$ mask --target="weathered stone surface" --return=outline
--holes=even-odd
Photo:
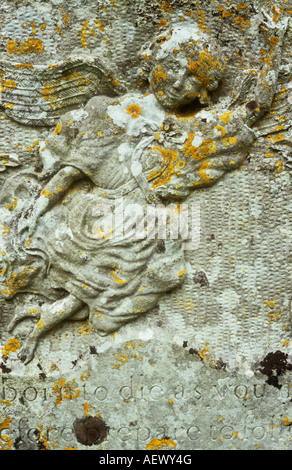
[[[0,200],[1,287],[0,319],[1,367],[0,402],[0,449],[79,449],[291,449],[291,225],[290,179],[291,161],[291,54],[292,30],[290,2],[230,2],[178,0],[82,2],[53,0],[2,2],[0,8],[1,47]],[[132,228],[136,210],[162,206],[162,211],[173,214],[166,227],[167,237],[146,237],[144,224],[131,240],[128,232],[117,240],[115,231],[120,230],[121,202],[124,227]],[[172,222],[183,214],[188,207],[193,229],[190,246],[184,238],[171,238]],[[101,209],[106,207],[115,218],[106,220]]]

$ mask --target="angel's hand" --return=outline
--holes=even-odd
[[[261,13],[264,19],[262,19],[261,24],[267,28],[269,30],[274,30],[273,33],[274,35],[276,32],[279,39],[283,39],[283,37],[287,29],[289,21],[289,17],[285,17],[280,20],[275,21],[275,15],[280,15],[280,12],[275,11],[270,14],[262,8]]]

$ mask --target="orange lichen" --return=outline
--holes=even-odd
[[[189,66],[189,71],[193,74],[200,80],[200,84],[206,87],[208,87],[213,77],[209,74],[215,69],[222,70],[222,65],[219,56],[215,61],[213,58],[208,52],[200,52],[198,61],[192,61],[191,58],[187,58]]]
[[[232,116],[232,111],[228,112],[227,112],[223,114],[220,116],[220,120],[225,123],[229,122],[230,120],[231,114]]]
[[[167,22],[163,17],[158,24],[157,26],[161,28],[163,28],[167,26]]]
[[[54,194],[48,191],[47,190],[45,187],[41,193],[41,196],[43,196],[47,198],[49,198],[53,196]]]
[[[163,10],[167,12],[171,12],[171,8],[167,0],[163,0],[162,6]]]
[[[128,357],[126,355],[122,354],[117,354],[119,355],[115,355],[116,361],[117,361],[113,367],[113,369],[117,369],[119,370],[121,366],[128,362]]]
[[[15,352],[16,351],[20,348],[20,344],[18,340],[15,338],[11,338],[7,343],[2,349],[2,354],[4,357],[8,357],[11,352]]]
[[[199,170],[200,175],[202,179],[203,179],[205,183],[209,183],[213,180],[207,172],[211,167],[212,169],[212,167],[214,163],[208,160],[205,160],[201,166]]]
[[[150,150],[158,150],[161,154],[163,158],[163,162],[161,164],[161,169],[151,171],[148,176],[148,181],[154,180],[152,187],[154,189],[169,182],[170,181],[175,170],[174,162],[177,160],[178,156],[177,152],[173,151],[170,149],[164,149],[160,147],[156,146]]]
[[[216,126],[216,130],[217,128],[221,133],[221,137],[223,137],[224,136],[226,132],[224,127],[222,126]]]
[[[35,141],[34,142],[31,146],[27,147],[26,148],[27,151],[30,151],[39,144],[39,141],[37,140]]]
[[[195,134],[189,134],[187,139],[186,140],[183,148],[181,149],[185,156],[190,156],[194,158],[199,161],[202,160],[211,154],[216,152],[216,147],[214,142],[210,140],[203,140],[201,144],[197,147],[192,144]]]
[[[54,132],[55,135],[57,135],[61,132],[62,126],[61,128],[61,124],[58,123]]]
[[[95,29],[93,28],[89,28],[89,21],[87,21],[83,23],[83,25],[81,33],[81,44],[84,46],[82,47],[87,47],[87,36],[95,36]],[[100,22],[99,23],[97,19],[97,22],[95,23],[99,29],[103,29]]]
[[[11,80],[2,81],[1,83],[1,87],[0,89],[2,93],[3,91],[4,93],[5,89],[12,90],[10,91],[17,89],[17,86],[14,80],[10,79]]]
[[[136,104],[132,104],[127,107],[127,113],[131,115],[132,119],[136,119],[140,117],[141,113],[141,108],[140,106]]]
[[[77,398],[79,395],[79,391],[76,387],[74,378],[71,382],[66,382],[66,378],[62,377],[57,381],[54,384],[53,389],[53,393],[57,395],[56,396],[55,405],[56,405],[60,404],[63,400],[63,398],[69,400]]]
[[[209,350],[209,349],[205,347],[205,348],[202,349],[199,353],[200,357],[203,359],[208,356]]]
[[[287,417],[285,417],[284,419],[283,417],[283,421],[285,425],[286,426],[290,426],[292,424],[292,420]]]
[[[280,39],[275,36],[271,36],[270,40],[270,44],[273,48],[274,47],[278,44],[279,40]]]
[[[244,19],[243,17],[239,16],[235,19],[235,25],[241,27],[241,29],[245,31],[248,27],[252,25],[251,21],[248,19]]]
[[[2,289],[1,292],[7,295],[13,295],[23,287],[24,283],[25,274],[23,271],[20,277],[17,272],[13,272],[4,283],[5,289]]]
[[[14,199],[13,204],[7,204],[6,207],[7,210],[12,211],[16,208],[18,201],[18,200],[15,196]]]
[[[22,68],[26,68],[26,69],[30,68],[34,68],[33,64],[25,63],[21,64],[16,64],[16,66],[18,69]]]
[[[159,450],[165,448],[169,448],[171,447],[176,448],[176,445],[173,440],[169,439],[163,439],[165,438],[160,439],[154,438],[156,439],[153,439],[147,444],[145,449],[148,450]]]
[[[237,142],[237,138],[235,137],[228,137],[223,139],[223,144],[227,146],[234,144]]]
[[[10,450],[12,445],[12,441],[11,438],[6,435],[2,435],[2,431],[6,429],[9,429],[10,424],[12,419],[10,418],[5,418],[4,420],[0,422],[0,450]]]
[[[120,284],[124,284],[128,282],[128,280],[123,280],[119,278],[116,274],[114,270],[112,270],[111,273],[115,281]]]
[[[28,40],[24,40],[24,41],[18,44],[14,40],[10,40],[7,45],[7,52],[10,54],[16,54],[20,55],[23,54],[40,53],[44,53],[44,47],[42,41],[39,39],[35,39],[30,37]]]
[[[154,73],[155,78],[158,84],[159,83],[161,82],[161,78],[164,81],[166,81],[167,78],[165,73],[162,69],[162,66],[158,66],[156,69],[156,71]]]

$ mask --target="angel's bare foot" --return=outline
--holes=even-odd
[[[33,359],[34,353],[38,343],[38,340],[46,333],[61,322],[74,316],[78,311],[84,307],[84,303],[71,294],[68,295],[68,296],[57,301],[52,304],[46,304],[42,306],[38,323],[34,327],[33,331],[26,340],[18,356],[21,361],[25,364],[29,363]]]
[[[37,341],[32,337],[31,337],[26,340],[21,349],[18,355],[18,357],[25,365],[27,364],[33,359],[35,350],[37,345]]]

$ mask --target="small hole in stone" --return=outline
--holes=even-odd
[[[108,428],[105,423],[101,418],[93,417],[94,416],[90,416],[80,419],[76,419],[74,423],[73,422],[73,427],[77,441],[81,444],[86,446],[97,445],[103,442],[106,437],[108,432]]]

